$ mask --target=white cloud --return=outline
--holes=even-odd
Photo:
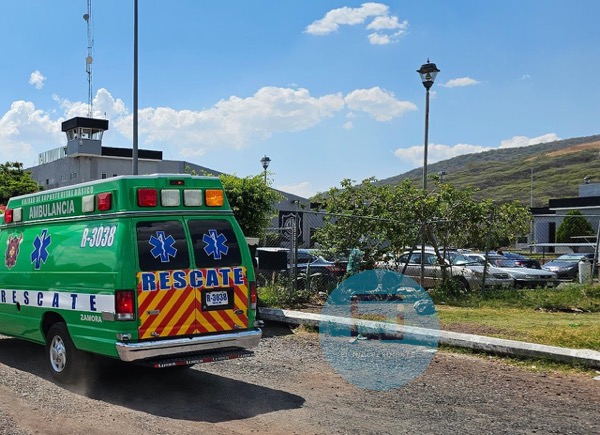
[[[512,148],[528,146],[537,144],[550,142],[560,140],[560,137],[555,133],[547,133],[547,134],[533,138],[529,138],[525,136],[514,136],[513,138],[501,141],[500,148]]]
[[[305,32],[314,35],[325,35],[338,30],[340,25],[354,25],[361,24],[369,17],[385,16],[387,14],[389,7],[380,3],[364,3],[358,8],[344,7],[328,11],[324,18],[315,21],[305,28]]]
[[[394,118],[402,116],[405,112],[409,111],[416,110],[416,105],[410,102],[406,101],[397,100],[393,93],[383,90],[377,86],[369,89],[361,89],[355,90],[346,95],[345,101],[349,109],[354,110],[359,110],[368,113],[378,121],[388,121]]]
[[[36,151],[52,149],[64,141],[63,135],[60,130],[60,124],[50,118],[48,114],[36,108],[32,102],[20,101],[14,101],[9,109],[0,119],[0,145],[4,161],[10,160],[22,162],[27,167],[38,161]]]
[[[96,118],[101,118],[114,119],[129,113],[124,103],[121,99],[115,99],[108,90],[102,88],[97,91],[93,101],[93,112],[92,116]],[[87,103],[81,102],[72,102],[66,99],[61,99],[58,95],[53,95],[53,99],[59,104],[64,113],[65,119],[68,119],[79,116],[88,116],[88,107]]]
[[[343,124],[343,128],[347,130],[350,130],[354,128],[354,125],[352,121],[353,119],[357,118],[357,116],[354,112],[350,111],[346,113],[346,117],[347,121]]]
[[[315,194],[312,187],[310,182],[306,181],[305,182],[301,182],[297,184],[279,185],[274,187],[279,190],[287,193],[291,193],[297,195],[301,197],[308,198]]]
[[[368,35],[369,42],[374,45],[385,45],[397,41],[401,36],[405,34],[408,27],[408,21],[399,22],[398,16],[388,16],[389,6],[379,3],[364,3],[358,8],[344,7],[330,10],[323,18],[315,21],[306,27],[304,31],[309,34],[319,36],[323,36],[338,31],[340,26],[345,25],[355,26],[363,24],[368,18],[375,17],[366,27],[366,30],[376,30]]]
[[[166,143],[177,144],[185,153],[197,155],[212,147],[226,147],[239,149],[257,141],[266,139],[278,132],[293,132],[300,131],[313,127],[325,119],[333,116],[345,106],[342,94],[332,94],[319,97],[312,97],[308,90],[271,87],[265,87],[258,90],[253,96],[245,98],[233,96],[226,100],[221,100],[211,108],[201,111],[182,110],[178,111],[167,107],[147,108],[139,110],[139,133],[145,137],[145,143]],[[125,136],[130,137],[132,117],[128,115],[115,121],[116,128]]]
[[[146,146],[154,144],[155,148],[170,149],[174,158],[198,157],[206,154],[210,149],[239,149],[268,138],[277,133],[296,132],[309,129],[341,112],[346,118],[342,128],[349,129],[354,128],[353,119],[362,111],[377,121],[388,121],[416,108],[413,103],[396,99],[393,93],[377,88],[354,90],[345,96],[340,93],[312,96],[308,90],[272,87],[265,87],[248,97],[233,96],[222,100],[206,110],[177,110],[167,107],[148,107],[139,109],[139,127],[140,143]],[[49,150],[65,143],[64,135],[60,131],[60,122],[78,116],[87,116],[87,104],[80,101],[70,101],[54,94],[53,98],[60,111],[45,112],[37,109],[32,102],[18,101],[0,118],[0,142],[6,158],[26,159],[28,165],[38,152]],[[132,115],[121,99],[113,97],[107,89],[99,89],[94,99],[94,117],[110,119],[112,146],[118,146],[132,138]]]
[[[87,116],[87,104],[80,102],[71,102],[54,95],[53,98],[62,110],[63,115],[52,119],[52,113],[37,109],[32,101],[14,101],[9,110],[0,117],[0,149],[5,160],[14,160],[22,162],[27,167],[37,163],[37,154],[66,144],[66,139],[61,130],[61,124],[64,120],[77,116]],[[95,117],[103,117],[105,112],[108,117],[118,117],[127,112],[122,100],[113,98],[108,91],[102,89],[97,92],[94,102],[96,108]]]
[[[480,82],[472,78],[468,77],[464,77],[462,78],[458,78],[449,80],[449,81],[444,84],[441,84],[441,86],[449,88],[460,87],[471,86],[479,84]]]
[[[491,150],[491,148],[478,145],[464,144],[459,144],[452,146],[437,144],[428,144],[428,163],[433,163],[449,159],[461,155],[486,151]],[[423,166],[423,159],[424,147],[422,146],[414,146],[407,148],[399,148],[394,151],[394,155],[400,159],[415,166]]]
[[[123,101],[119,98],[115,99],[108,90],[102,88],[97,91],[95,98],[93,100],[94,117],[111,119],[117,117],[125,115],[128,111]]]
[[[392,41],[389,35],[381,34],[377,33],[373,33],[368,35],[369,42],[373,45],[386,45],[392,42]]]
[[[459,144],[452,146],[436,144],[428,144],[428,163],[433,163],[445,160],[461,155],[482,152],[492,150],[497,148],[468,144]],[[524,136],[516,136],[511,139],[501,141],[499,148],[511,148],[527,146],[554,141],[561,139],[554,133],[549,133],[544,135],[533,138],[529,138]],[[394,151],[395,156],[415,166],[423,166],[423,145],[406,148],[399,148]]]
[[[381,30],[400,29],[402,30],[408,28],[408,21],[406,20],[403,22],[401,24],[396,16],[377,16],[366,28],[369,30]]]
[[[39,70],[35,70],[37,71],[32,72],[29,79],[29,83],[39,90],[43,88],[46,78]]]
[[[532,78],[530,74],[525,74],[521,76],[520,80],[531,80]]]

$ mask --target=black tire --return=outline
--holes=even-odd
[[[468,283],[466,279],[462,278],[457,278],[454,280],[456,287],[457,285],[457,292],[460,294],[465,294],[469,293],[470,289],[469,283]]]
[[[49,330],[46,339],[46,354],[49,368],[52,376],[57,382],[65,384],[72,384],[78,382],[84,375],[89,355],[76,349],[70,336],[65,323],[61,322],[52,325]]]

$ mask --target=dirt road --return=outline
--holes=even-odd
[[[370,391],[357,388],[336,374],[323,359],[317,333],[291,333],[287,326],[272,326],[265,328],[266,336],[253,358],[197,366],[191,369],[155,370],[118,363],[105,364],[97,378],[85,385],[67,389],[54,384],[47,375],[42,347],[13,339],[0,338],[0,434],[240,434],[255,433],[278,434],[338,434],[467,433],[533,433],[588,434],[600,432],[600,382],[586,376],[549,373],[533,373],[490,359],[439,352],[425,373],[407,386],[389,391]]]

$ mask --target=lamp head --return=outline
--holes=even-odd
[[[434,83],[435,79],[437,75],[440,71],[434,63],[430,63],[428,59],[426,64],[423,64],[419,70],[417,70],[426,89],[429,90]]]
[[[271,159],[267,156],[265,155],[260,161],[264,170],[266,171],[271,161]]]

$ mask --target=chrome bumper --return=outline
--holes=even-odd
[[[216,350],[224,348],[240,348],[249,349],[257,347],[262,336],[262,330],[258,328],[251,330],[238,332],[196,337],[149,341],[136,343],[116,342],[116,349],[121,360],[128,362],[150,358],[176,356],[180,354],[193,353]]]

